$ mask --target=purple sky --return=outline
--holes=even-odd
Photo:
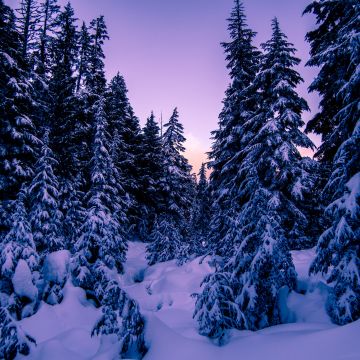
[[[110,38],[105,47],[107,75],[109,79],[119,71],[125,78],[129,91],[129,97],[136,113],[143,123],[153,109],[158,119],[162,111],[164,122],[168,119],[174,107],[178,107],[181,121],[184,125],[186,137],[188,138],[186,155],[197,172],[200,162],[206,160],[205,152],[209,150],[211,144],[210,131],[217,127],[217,118],[222,106],[224,92],[229,82],[223,51],[219,43],[228,39],[226,20],[233,5],[233,0],[81,0],[71,0],[78,18],[87,21],[101,14],[105,16]],[[257,31],[256,44],[266,41],[271,35],[270,21],[274,16],[278,17],[282,29],[298,50],[297,56],[303,60],[298,69],[306,82],[299,87],[299,92],[306,98],[312,111],[316,111],[318,99],[315,94],[308,95],[306,90],[316,73],[315,69],[305,68],[304,65],[308,58],[309,46],[304,40],[305,33],[315,25],[312,15],[301,16],[302,12],[310,0],[244,0],[248,23],[253,30]],[[5,0],[13,8],[19,0]],[[308,113],[303,115],[306,122],[312,115]],[[66,4],[66,0],[59,0],[59,4]],[[311,137],[317,143],[317,138]]]

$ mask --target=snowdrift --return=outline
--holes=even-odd
[[[290,294],[286,302],[286,310],[291,323],[265,329],[257,332],[245,331],[232,331],[230,343],[222,347],[216,346],[208,339],[199,335],[196,328],[196,323],[192,318],[195,300],[191,295],[200,291],[200,284],[204,276],[212,271],[206,260],[199,264],[198,258],[178,268],[174,260],[148,267],[145,258],[145,244],[135,242],[130,244],[124,275],[119,276],[120,283],[127,293],[139,302],[141,310],[147,321],[146,328],[146,338],[149,349],[144,360],[223,360],[241,359],[252,360],[268,359],[285,360],[356,360],[360,359],[360,348],[358,341],[360,330],[360,321],[341,327],[332,324],[325,311],[324,306],[327,294],[327,289],[318,278],[308,278],[308,267],[314,255],[314,250],[294,251],[292,255],[299,277],[299,292]],[[28,357],[18,356],[17,359],[48,360],[77,360],[81,359],[104,360],[117,359],[118,353],[116,338],[111,336],[101,337],[90,337],[91,329],[101,315],[101,311],[87,300],[84,291],[68,282],[65,287],[64,299],[60,305],[51,306],[43,303],[36,314],[21,321],[21,327],[38,341]]]

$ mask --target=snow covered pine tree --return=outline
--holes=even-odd
[[[272,22],[272,38],[261,46],[266,50],[261,60],[261,68],[254,81],[255,86],[258,90],[259,105],[255,114],[249,118],[243,132],[248,135],[241,155],[235,157],[233,161],[238,163],[238,178],[236,182],[243,191],[243,198],[247,199],[240,210],[237,220],[237,231],[241,240],[233,257],[225,267],[232,274],[236,287],[236,300],[246,319],[245,327],[254,330],[277,324],[281,321],[277,305],[278,290],[285,285],[291,290],[295,287],[296,274],[289,250],[289,244],[294,236],[294,228],[307,223],[306,217],[299,208],[298,204],[311,183],[311,175],[302,168],[302,158],[297,147],[313,148],[313,143],[298,129],[304,124],[301,118],[301,113],[309,108],[304,99],[300,98],[294,89],[302,80],[300,76],[292,67],[301,61],[293,56],[295,50],[281,31],[276,17]]]
[[[34,284],[35,280],[35,271],[37,271],[39,266],[39,260],[33,239],[30,225],[27,219],[27,215],[24,204],[26,196],[26,192],[23,188],[19,193],[11,219],[12,226],[8,234],[2,240],[0,244],[0,354],[0,358],[12,360],[18,353],[28,355],[30,351],[30,343],[35,343],[34,339],[24,333],[17,321],[33,314],[38,305],[37,297],[38,291]]]
[[[240,153],[242,148],[241,129],[247,118],[254,110],[255,105],[250,86],[254,79],[258,68],[259,52],[252,43],[255,34],[247,25],[243,5],[239,0],[235,0],[229,20],[228,28],[230,35],[231,42],[221,44],[225,51],[227,64],[232,82],[226,92],[223,109],[219,116],[219,128],[212,132],[214,142],[212,146],[212,150],[209,155],[211,160],[209,164],[212,170],[210,177],[210,187],[213,200],[213,206],[209,237],[209,245],[214,253],[221,256],[229,254],[234,245],[235,239],[228,236],[228,231],[234,228],[235,217],[239,206],[234,207],[233,197],[237,194],[232,182],[239,168],[228,162],[236,155]]]
[[[152,241],[147,248],[149,262],[153,264],[159,262],[177,259],[179,263],[185,262],[189,255],[190,246],[186,223],[190,221],[192,201],[194,197],[194,182],[190,173],[192,168],[182,154],[185,149],[183,145],[186,139],[183,134],[183,126],[179,121],[176,107],[168,123],[164,125],[166,129],[163,138],[162,154],[164,161],[163,173],[161,177],[161,190],[164,195],[164,213],[160,215],[157,223],[154,227],[150,238]]]
[[[322,135],[323,142],[317,154],[318,158],[324,163],[330,164],[331,173],[323,193],[323,199],[327,221],[327,228],[319,239],[316,258],[310,269],[311,273],[323,273],[332,288],[327,305],[328,312],[334,322],[343,325],[360,318],[360,172],[360,104],[359,98],[360,78],[359,72],[360,54],[359,44],[360,34],[360,6],[359,1],[328,1],[312,2],[304,12],[314,14],[318,22],[318,28],[308,33],[307,38],[311,46],[311,58],[308,65],[320,67],[320,73],[309,88],[321,94],[320,111],[309,123],[307,129]]]

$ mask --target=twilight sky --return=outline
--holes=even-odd
[[[136,114],[143,124],[152,109],[159,120],[161,112],[165,123],[169,117],[174,107],[177,106],[180,114],[180,121],[184,124],[187,140],[187,150],[186,155],[197,173],[201,161],[206,161],[206,153],[211,146],[210,131],[217,128],[217,118],[221,108],[225,90],[229,82],[223,51],[219,43],[228,39],[226,20],[233,5],[233,0],[71,0],[78,18],[87,22],[99,15],[104,15],[108,28],[110,39],[105,45],[107,78],[109,79],[119,71],[125,78],[129,91],[129,97]],[[304,39],[306,32],[314,26],[314,18],[309,15],[302,16],[302,12],[310,0],[243,0],[249,25],[258,34],[255,41],[256,45],[267,40],[271,34],[270,22],[274,15],[278,17],[281,28],[298,50],[297,56],[303,60],[298,69],[306,82],[299,87],[299,92],[307,100],[312,111],[317,111],[318,97],[314,94],[308,95],[306,90],[316,73],[315,69],[303,67],[309,56],[309,46]],[[14,8],[19,0],[4,0]],[[306,122],[312,115],[307,112],[303,117]],[[67,0],[59,0],[59,4],[65,4]],[[318,139],[311,137],[318,145]]]

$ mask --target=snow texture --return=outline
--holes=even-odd
[[[27,298],[31,301],[35,301],[38,293],[37,289],[33,283],[32,275],[29,267],[26,261],[22,259],[20,259],[16,267],[15,272],[13,276],[12,281],[14,288],[15,293],[21,298]]]
[[[61,250],[48,254],[44,262],[44,266],[43,270],[44,274],[44,278],[49,282],[53,282],[59,284],[64,283],[67,277],[69,269],[70,259],[70,252],[66,250]]]
[[[292,256],[299,278],[301,289],[312,289],[304,294],[291,293],[287,301],[287,307],[294,315],[292,323],[275,326],[257,332],[232,330],[229,344],[220,347],[213,344],[209,339],[198,334],[196,321],[192,317],[195,301],[191,294],[200,291],[200,284],[204,276],[213,272],[206,259],[200,264],[198,258],[179,267],[174,260],[148,267],[145,256],[145,243],[132,242],[129,246],[124,274],[119,276],[121,286],[128,294],[139,302],[141,311],[146,319],[146,342],[150,348],[144,359],[149,360],[217,360],[221,359],[234,360],[240,357],[247,360],[269,359],[284,360],[321,360],[360,359],[358,336],[360,329],[360,320],[341,327],[331,324],[324,307],[326,288],[321,288],[321,279],[316,277],[308,278],[308,270],[314,256],[314,250],[292,251]],[[116,336],[111,335],[99,337],[90,335],[93,326],[101,318],[101,309],[97,309],[86,299],[84,291],[68,282],[64,289],[64,299],[61,304],[53,306],[42,303],[38,312],[30,318],[23,319],[20,323],[24,331],[36,339],[38,346],[33,346],[28,357],[18,355],[17,359],[44,360],[50,359],[61,360],[90,359],[95,360],[111,360],[118,357],[118,344]]]

